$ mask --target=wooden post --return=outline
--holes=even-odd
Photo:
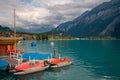
[[[54,58],[56,58],[56,51],[54,49]]]
[[[14,9],[14,45],[15,55],[16,53],[16,18],[15,7]]]

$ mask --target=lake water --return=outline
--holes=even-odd
[[[53,51],[53,49],[55,49],[57,53],[57,56],[59,56],[63,58],[65,57],[69,57],[72,60],[73,64],[68,66],[54,69],[48,69],[44,71],[30,74],[18,76],[13,76],[12,74],[4,72],[0,72],[0,80],[120,80],[120,41],[118,40],[79,40],[81,41],[77,40],[58,40],[53,41],[55,44],[52,48],[50,44],[52,41],[36,41],[37,43],[37,48],[32,48],[29,44],[33,41],[23,41],[19,44],[16,46],[24,48],[25,52],[29,52],[33,51],[47,53],[52,53]]]

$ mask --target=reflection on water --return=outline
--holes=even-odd
[[[71,67],[69,66],[63,66],[65,67],[53,68],[52,70],[52,68],[47,71],[50,72],[59,73],[64,70],[67,70]]]
[[[0,80],[12,80],[13,79],[13,75],[9,73],[4,71],[0,71]]]
[[[69,68],[69,66],[66,66],[64,67],[52,69],[48,69],[44,71],[40,72],[38,72],[30,74],[18,76],[15,76],[15,79],[18,80],[41,80],[42,77],[46,75],[44,75],[45,72],[50,73],[59,73],[64,70],[68,70]]]
[[[42,76],[44,76],[44,72],[37,72],[35,73],[24,75],[14,77],[17,79],[15,80],[41,80]]]

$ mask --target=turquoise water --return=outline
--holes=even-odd
[[[69,66],[59,68],[55,69],[48,69],[44,71],[30,74],[26,75],[18,76],[13,76],[12,74],[4,72],[0,72],[0,80],[120,80],[120,42],[119,40],[79,40],[59,40],[57,41],[52,41],[56,44],[55,45],[51,47],[50,42],[53,42],[51,41],[36,41],[37,43],[37,48],[32,48],[29,44],[33,41],[24,41],[17,45],[19,47],[20,47],[24,48],[25,52],[31,52],[33,51],[47,53],[52,53],[53,51],[53,49],[55,49],[57,53],[57,56],[59,56],[63,58],[65,57],[69,57],[72,60],[73,64]]]

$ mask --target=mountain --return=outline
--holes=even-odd
[[[0,25],[0,31],[13,31],[8,27],[7,27]]]
[[[27,29],[25,29],[21,27],[17,27],[16,30],[17,32],[21,32],[34,33],[42,33],[50,31],[53,29],[53,26],[49,25],[37,25],[37,26]],[[15,30],[13,28],[10,29]]]
[[[100,36],[98,37],[104,36],[104,37],[108,36],[115,37],[119,37],[120,39],[120,0],[112,0],[109,2],[105,2],[92,9],[91,11],[87,11],[85,12],[81,15],[75,19],[71,21],[69,21],[65,23],[60,24],[54,31],[63,31],[72,36],[73,37],[96,37]]]

